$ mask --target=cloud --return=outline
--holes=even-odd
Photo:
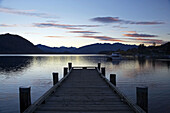
[[[129,27],[127,27],[117,26],[113,26],[113,28],[117,28],[124,29]]]
[[[123,36],[132,37],[159,37],[156,35],[143,34],[133,33],[135,34],[123,34]]]
[[[142,43],[153,44],[155,42],[157,44],[162,44],[166,42],[163,40],[157,39],[153,39],[139,38],[128,38],[131,40],[142,41]]]
[[[127,24],[131,24],[142,25],[153,25],[160,24],[164,24],[164,22],[159,22],[154,21],[150,22],[130,22]]]
[[[15,24],[11,25],[7,24],[0,24],[0,27],[16,27],[18,25]]]
[[[79,29],[79,30],[83,27],[97,27],[100,25],[77,25],[63,24],[49,23],[34,23],[34,25],[32,26],[37,27],[44,28],[53,27],[67,29]]]
[[[123,21],[121,20],[117,17],[95,17],[97,18],[93,18],[90,20],[95,21],[105,23],[110,23]]]
[[[13,14],[22,15],[31,16],[45,18],[58,18],[56,16],[45,13],[40,13],[32,12],[35,10],[19,10],[11,8],[4,7],[0,7],[0,12],[5,13]]]
[[[57,23],[59,21],[53,20],[48,20],[47,22],[53,23]]]
[[[70,33],[77,33],[88,34],[92,34],[101,33],[99,32],[87,31],[70,31]]]
[[[122,34],[125,36],[132,37],[134,38],[123,38],[123,40],[132,40],[129,42],[134,41],[136,42],[134,43],[139,43],[137,42],[141,43],[152,44],[155,42],[157,44],[161,44],[165,43],[165,41],[160,39],[156,39],[155,37],[159,37],[157,35],[143,34],[139,34],[135,31],[123,31],[121,32],[126,32],[131,34]],[[152,38],[154,39],[151,39]]]
[[[114,23],[129,24],[144,25],[151,25],[164,24],[164,22],[150,21],[141,21],[137,22],[135,21],[131,21],[120,19],[118,18],[120,17],[97,17],[90,19],[90,20],[102,23]]]
[[[121,31],[123,32],[136,34],[136,31]]]
[[[104,36],[78,36],[84,38],[88,38],[97,39],[101,41],[110,41],[123,42],[127,42],[116,38],[115,38]]]
[[[63,38],[65,36],[44,36],[47,38]]]

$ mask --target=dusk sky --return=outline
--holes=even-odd
[[[152,45],[154,41],[157,44],[162,44],[170,41],[170,0],[0,0],[0,34],[8,33],[20,35],[30,41],[34,44],[41,44],[53,47],[58,47],[62,46],[71,47],[78,47],[90,44],[97,43],[114,43],[135,44],[140,45],[138,44]]]

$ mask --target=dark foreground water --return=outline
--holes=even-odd
[[[52,56],[48,55],[44,56],[33,55],[25,56],[21,55],[15,56],[5,56],[1,55],[0,58],[0,113],[19,113],[19,94],[18,94],[20,86],[31,86],[32,103],[36,100],[46,91],[52,86],[52,77],[51,72],[58,72],[60,79],[63,77],[63,67],[66,66],[68,62],[72,62],[74,66],[97,66],[97,63],[100,62],[106,67],[106,74],[109,79],[109,74],[116,73],[117,75],[117,85],[124,94],[128,97],[135,102],[136,96],[136,86],[148,86],[149,92],[149,113],[166,113],[170,112],[170,60],[133,60],[111,61],[107,61],[106,56],[88,55],[60,55]]]

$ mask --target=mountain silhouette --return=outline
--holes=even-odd
[[[37,44],[39,45],[36,45],[38,48],[47,53],[74,53],[72,52],[76,51],[77,48],[73,47],[49,47],[45,45]]]
[[[108,43],[101,44],[99,43],[95,43],[97,44],[93,44],[81,47],[77,49],[78,50],[74,52],[79,53],[98,53],[106,51],[113,51],[122,50],[126,50],[134,48],[138,48],[137,47],[136,45],[128,45],[120,43],[116,43],[112,44]]]
[[[128,49],[137,48],[139,47],[136,45],[130,45],[119,43],[112,43],[114,44],[106,43],[102,44],[100,43],[92,44],[84,46],[78,48],[74,47],[50,47],[43,45],[39,44],[35,46],[34,44],[29,41],[18,35],[15,35],[7,33],[8,34],[1,34],[0,37],[0,54],[45,54],[49,53],[47,54],[55,53],[53,54],[60,53],[64,53],[83,54],[91,54],[106,53],[114,51],[121,50],[127,51]],[[151,53],[157,50],[157,53],[163,53],[169,55],[170,53],[170,42],[168,42],[159,46],[149,46],[145,48],[151,51],[149,52]]]
[[[161,50],[166,54],[170,55],[170,42],[168,42],[160,46],[158,46],[158,49]]]
[[[94,44],[83,46],[79,48],[71,47],[70,48],[66,47],[50,47],[43,45],[40,44],[36,46],[38,47],[38,48],[45,52],[52,53],[75,53],[79,54],[77,53],[88,54],[95,54],[100,53],[106,51],[113,51],[122,50],[126,50],[134,48],[138,48],[137,47],[136,45],[129,45],[118,43],[111,44],[109,43],[99,44],[101,43],[97,43],[95,44]]]
[[[43,53],[42,50],[41,50],[35,46],[29,41],[20,36],[7,33],[8,34],[4,34],[0,35],[0,54],[24,54],[39,53]]]

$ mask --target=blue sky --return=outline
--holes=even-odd
[[[139,44],[143,43],[146,45],[150,45],[154,42],[157,44],[165,43],[170,40],[170,0],[0,0],[0,34],[8,33],[17,34],[22,36],[36,45],[37,44],[42,44],[53,47],[58,47],[62,46],[71,47],[78,47],[90,44],[97,43],[116,43],[118,42],[126,44]]]

